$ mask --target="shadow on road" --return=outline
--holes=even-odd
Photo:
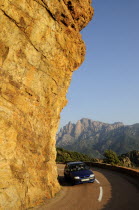
[[[65,180],[64,176],[58,176],[58,180],[61,186],[72,186],[71,182],[66,180]]]

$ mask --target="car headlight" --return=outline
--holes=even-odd
[[[91,174],[90,177],[92,178],[96,175],[93,174]]]
[[[73,178],[75,179],[79,179],[81,178],[77,176],[75,177]]]

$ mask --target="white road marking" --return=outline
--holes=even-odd
[[[101,202],[103,195],[103,189],[100,185],[100,192],[99,196],[98,201]],[[99,185],[100,183],[96,178],[95,180]]]
[[[100,185],[100,192],[99,196],[98,201],[101,202],[103,195],[103,189]]]
[[[95,180],[99,185],[100,183],[96,178]]]

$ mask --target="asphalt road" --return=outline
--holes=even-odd
[[[56,197],[52,199],[46,201],[46,203],[40,206],[33,209],[40,210],[97,210],[101,209],[106,210],[139,210],[139,185],[138,181],[128,176],[119,173],[104,169],[92,168],[92,169],[95,174],[97,180],[93,183],[88,183],[72,186],[64,180],[63,173],[64,165],[58,165],[59,180],[63,188],[60,193],[58,193]]]

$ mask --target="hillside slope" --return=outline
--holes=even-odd
[[[112,124],[104,123],[83,118],[83,119],[79,120],[76,124],[74,124],[70,122],[60,130],[60,131],[57,135],[57,146],[60,147],[70,150],[84,153],[89,155],[95,158],[101,158],[103,154],[106,149],[110,149],[114,151],[118,154],[122,154],[136,149],[139,150],[139,124],[135,124],[130,126],[127,126],[120,122],[119,122]]]

